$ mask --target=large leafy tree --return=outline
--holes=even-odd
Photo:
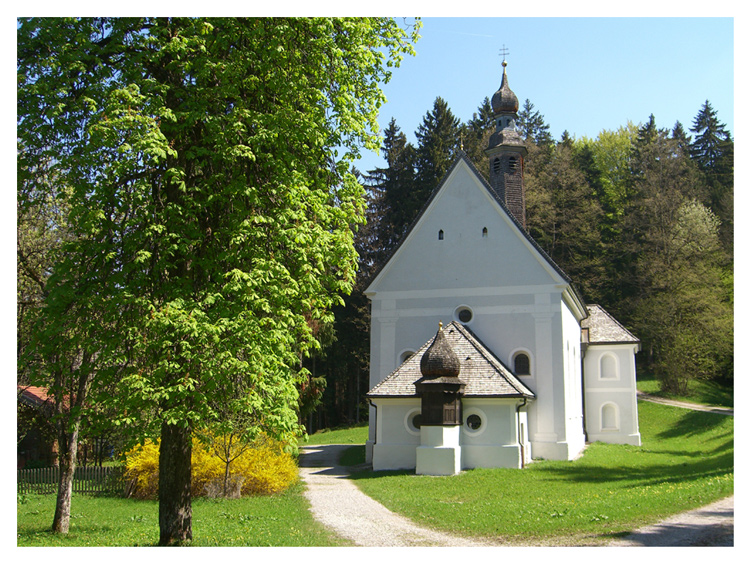
[[[48,363],[36,374],[41,381],[52,371],[74,385],[77,413],[84,409],[89,390],[101,380],[117,383],[121,421],[160,435],[159,520],[161,545],[180,543],[192,539],[190,488],[191,432],[218,419],[211,396],[239,376],[246,391],[227,398],[258,421],[256,428],[288,439],[299,430],[297,415],[298,385],[308,377],[299,359],[317,348],[315,325],[331,322],[331,309],[352,286],[356,269],[352,227],[362,220],[364,191],[349,170],[361,147],[377,145],[377,111],[384,99],[380,86],[418,37],[389,19],[157,19],[23,19],[18,26],[18,108],[19,170],[31,170],[30,162],[49,162],[65,191],[71,237],[46,286],[47,296],[41,318],[47,340],[58,345],[40,349]],[[18,177],[45,194],[45,185],[29,172]]]

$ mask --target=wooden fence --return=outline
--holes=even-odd
[[[123,478],[124,467],[108,467],[88,466],[76,468],[73,484],[73,493],[100,493],[123,494],[127,486]],[[17,492],[21,494],[29,493],[48,494],[56,494],[60,475],[59,467],[42,468],[17,470]]]

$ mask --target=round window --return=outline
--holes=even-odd
[[[421,418],[422,418],[421,414],[418,414],[413,417],[411,422],[412,426],[416,429],[420,429],[421,427]]]
[[[406,430],[411,434],[419,436],[420,432],[422,416],[419,409],[413,409],[406,415],[405,422]]]
[[[455,318],[462,323],[466,324],[472,321],[473,317],[473,313],[471,309],[465,306],[463,307],[459,307],[455,312]]]
[[[472,438],[476,438],[485,432],[487,428],[487,420],[486,413],[475,407],[469,407],[465,413],[463,431],[468,436]]]
[[[480,416],[476,414],[473,414],[467,417],[466,423],[469,429],[475,431],[479,430],[482,424],[482,420]]]

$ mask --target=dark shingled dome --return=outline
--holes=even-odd
[[[503,113],[517,113],[519,106],[518,98],[512,91],[509,86],[507,76],[505,71],[506,63],[503,61],[503,74],[500,87],[492,97],[491,104],[494,114]]]
[[[422,375],[427,378],[442,377],[457,377],[460,372],[460,360],[453,350],[443,333],[442,326],[442,322],[438,331],[431,345],[424,353],[421,359],[420,368]]]

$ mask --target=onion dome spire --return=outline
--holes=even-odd
[[[503,74],[500,87],[494,94],[491,101],[492,108],[495,115],[502,113],[517,113],[519,106],[518,98],[510,88],[509,85],[506,71],[507,63],[504,59],[502,63],[503,69]]]
[[[420,369],[424,378],[450,377],[458,377],[460,370],[460,361],[444,334],[441,322],[437,333],[432,343],[424,353],[420,362]]]

